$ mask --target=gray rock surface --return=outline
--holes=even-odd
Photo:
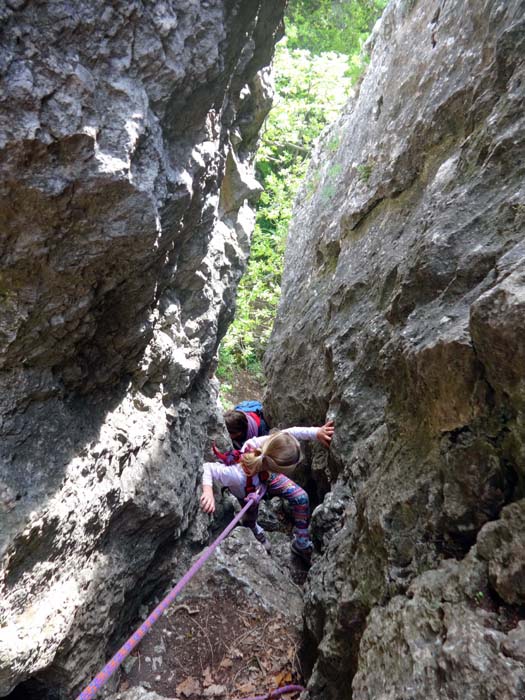
[[[142,687],[138,687],[122,693],[118,693],[112,697],[116,700],[169,700],[163,696],[161,696],[154,692],[149,691]]]
[[[11,0],[0,5],[0,214],[3,235],[0,244],[0,418],[0,697],[28,679],[68,696],[95,672],[122,634],[144,596],[160,583],[162,562],[187,539],[202,540],[207,530],[196,518],[199,467],[211,433],[218,428],[216,387],[210,379],[217,345],[233,314],[235,288],[246,260],[259,186],[253,178],[252,161],[258,130],[270,105],[268,66],[279,30],[284,3],[175,0],[169,3],[79,1],[27,3]]]
[[[258,543],[247,528],[237,527],[232,533],[218,548],[214,557],[209,560],[201,576],[187,587],[181,597],[181,601],[187,596],[213,596],[215,591],[227,586],[233,591],[244,591],[250,599],[270,613],[280,613],[288,619],[290,626],[297,629],[301,626],[303,604],[301,588],[292,581],[287,568],[287,561],[290,557],[289,550],[290,538],[281,533],[272,533],[269,537],[272,544],[272,554],[267,554],[262,545]]]
[[[509,631],[509,625],[515,624],[505,611],[493,604],[487,591],[487,567],[477,556],[474,547],[463,561],[446,560],[438,569],[426,572],[414,580],[405,596],[395,596],[386,607],[376,607],[371,611],[359,650],[359,668],[353,683],[353,700],[422,700],[429,697],[474,700],[517,700],[522,697],[525,686],[524,645],[525,622],[521,622]]]
[[[312,671],[308,688],[311,700],[352,698],[352,680],[358,672],[354,692],[363,694],[370,667],[362,668],[361,637],[391,599],[403,601],[411,583],[449,558],[464,558],[484,525],[499,518],[503,506],[525,495],[524,427],[525,151],[525,5],[522,0],[460,2],[393,0],[369,41],[372,60],[355,96],[338,121],[321,138],[294,210],[283,280],[283,294],[266,361],[269,384],[264,408],[272,424],[310,424],[334,418],[337,432],[329,456],[314,452],[313,473],[323,494],[327,485],[349,491],[340,507],[330,502],[313,519],[313,536],[319,551],[308,581],[305,616],[307,631],[304,659]],[[509,531],[506,516],[479,541],[488,565],[491,591],[510,606],[521,602],[521,535]],[[405,645],[375,652],[374,689],[396,677],[396,694],[376,697],[411,697],[416,672]],[[440,696],[439,685],[428,682],[427,699],[468,697],[458,671],[450,675],[448,666],[440,679],[450,692]],[[501,697],[517,697],[515,666]],[[479,638],[479,660],[492,658],[485,646],[493,642]],[[428,634],[438,642],[443,626]],[[506,541],[498,555],[492,543]],[[384,627],[385,637],[394,639],[394,631]]]
[[[500,520],[489,523],[483,528],[478,538],[478,547],[479,556],[487,562],[490,582],[493,589],[505,603],[517,605],[525,605],[525,500],[512,504],[503,509]]]

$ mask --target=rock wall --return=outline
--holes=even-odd
[[[295,208],[286,259],[282,300],[266,360],[269,383],[265,409],[275,423],[300,424],[334,418],[337,432],[329,455],[313,452],[312,472],[321,496],[329,492],[312,517],[317,554],[306,591],[304,660],[310,669],[310,700],[412,700],[452,698],[517,700],[525,691],[525,533],[523,527],[525,496],[525,146],[525,2],[486,0],[392,0],[370,39],[371,62],[356,95],[336,124],[323,134]]]
[[[0,6],[0,213],[2,236],[0,243],[0,408],[2,436],[0,442],[0,697],[30,678],[27,687],[68,697],[100,667],[148,590],[161,582],[157,566],[168,554],[181,549],[181,537],[200,542],[207,529],[196,517],[196,490],[203,450],[216,423],[216,388],[210,379],[217,345],[233,314],[235,287],[245,263],[253,221],[252,204],[260,191],[251,171],[257,135],[272,98],[267,69],[280,28],[284,2],[227,0],[148,2],[142,0],[33,2],[9,0]]]

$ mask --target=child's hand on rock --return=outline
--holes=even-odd
[[[333,421],[328,421],[327,423],[318,429],[317,433],[316,438],[324,447],[329,448],[335,430]]]
[[[215,510],[215,501],[212,486],[207,485],[203,485],[203,492],[200,498],[200,506],[203,511],[207,513],[213,513]]]

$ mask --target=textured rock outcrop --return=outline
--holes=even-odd
[[[525,620],[518,620],[519,611],[495,604],[488,581],[487,561],[482,561],[474,546],[463,561],[447,560],[437,569],[428,571],[415,579],[404,596],[395,596],[386,607],[376,607],[371,611],[359,650],[358,671],[355,678],[353,697],[362,700],[393,700],[403,696],[417,700],[430,697],[462,697],[466,700],[488,700],[495,697],[505,699],[518,698],[524,689],[525,635]],[[504,510],[503,516],[508,526],[519,526],[513,518],[521,510],[521,520],[525,511],[525,500]],[[490,549],[488,570],[502,554],[496,549]],[[521,539],[521,550],[525,544],[525,535],[522,524],[514,536]],[[480,538],[485,538],[485,531],[496,523],[489,523],[481,531]],[[521,558],[521,577],[523,581],[525,561]],[[513,601],[511,595],[504,598],[507,603]]]
[[[122,636],[126,615],[133,615],[142,597],[159,582],[158,566],[193,522],[187,540],[201,540],[206,527],[196,519],[195,489],[208,433],[215,425],[216,390],[208,378],[218,342],[232,316],[235,288],[246,258],[253,219],[252,203],[260,191],[250,167],[258,131],[270,104],[271,93],[266,69],[279,33],[283,6],[281,0],[260,2],[175,0],[168,3],[81,1],[31,3],[9,0],[0,7],[0,217],[1,221],[0,320],[0,547],[1,561],[0,697],[28,678],[41,688],[40,697],[50,688],[68,695],[96,669]]]
[[[518,700],[525,688],[525,667],[520,654],[507,655],[512,634],[521,639],[516,626],[523,609],[510,616],[515,629],[503,631],[505,610],[522,605],[523,527],[518,517],[498,519],[504,505],[524,497],[525,301],[525,63],[525,4],[521,1],[420,2],[395,0],[388,6],[370,41],[371,61],[357,94],[336,124],[324,134],[295,207],[283,282],[283,295],[267,358],[269,385],[265,409],[274,421],[289,425],[335,418],[337,430],[330,457],[314,453],[312,467],[321,492],[333,490],[313,518],[313,536],[320,552],[310,576],[307,594],[305,656],[313,668],[308,690],[312,699],[490,697],[487,666],[498,669],[499,697]],[[439,608],[447,578],[460,575],[483,578],[496,611],[489,621],[472,609],[472,594],[459,587],[453,606],[428,621],[421,654],[437,652],[432,673],[424,658],[418,659],[418,613],[429,586]],[[443,634],[471,646],[471,654],[448,653]],[[479,552],[458,563],[441,564],[446,558],[464,559],[480,533]],[[479,670],[479,678],[468,696],[467,684]],[[468,618],[477,614],[478,626],[470,627]]]

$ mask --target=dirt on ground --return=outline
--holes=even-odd
[[[239,700],[249,697],[264,696],[271,691],[286,685],[304,685],[298,655],[298,648],[301,640],[300,625],[291,623],[290,618],[274,609],[270,611],[265,603],[252,590],[241,574],[230,576],[224,574],[223,569],[239,550],[234,548],[248,546],[250,557],[259,547],[262,557],[269,556],[257,542],[251,543],[251,534],[243,528],[235,531],[246,536],[245,541],[227,540],[224,564],[221,559],[204,566],[195,576],[180,597],[176,599],[138,646],[124,662],[120,673],[119,693],[140,685],[164,698],[183,700],[200,700],[205,697],[220,700]],[[271,558],[279,564],[276,572],[294,582],[299,591],[307,579],[308,566],[300,559],[290,553],[291,525],[282,511],[277,511],[276,522],[270,528],[276,532]],[[141,612],[145,618],[159,601],[155,600]],[[285,700],[295,700],[299,693],[280,695]],[[261,516],[267,511],[264,505]]]
[[[221,403],[225,409],[231,408],[241,402],[247,400],[261,400],[264,392],[264,380],[259,376],[248,370],[239,370],[234,371],[228,381],[221,381]]]
[[[119,690],[124,691],[135,686],[142,686],[164,697],[182,700],[199,700],[203,698],[215,698],[219,700],[233,700],[255,695],[259,696],[284,685],[302,683],[302,676],[297,654],[300,639],[297,630],[291,629],[283,617],[275,613],[271,614],[252,602],[243,591],[229,588],[209,598],[197,597],[185,598],[183,604],[174,604],[170,607],[143,641],[124,663]],[[290,700],[297,697],[297,692],[280,696]]]

